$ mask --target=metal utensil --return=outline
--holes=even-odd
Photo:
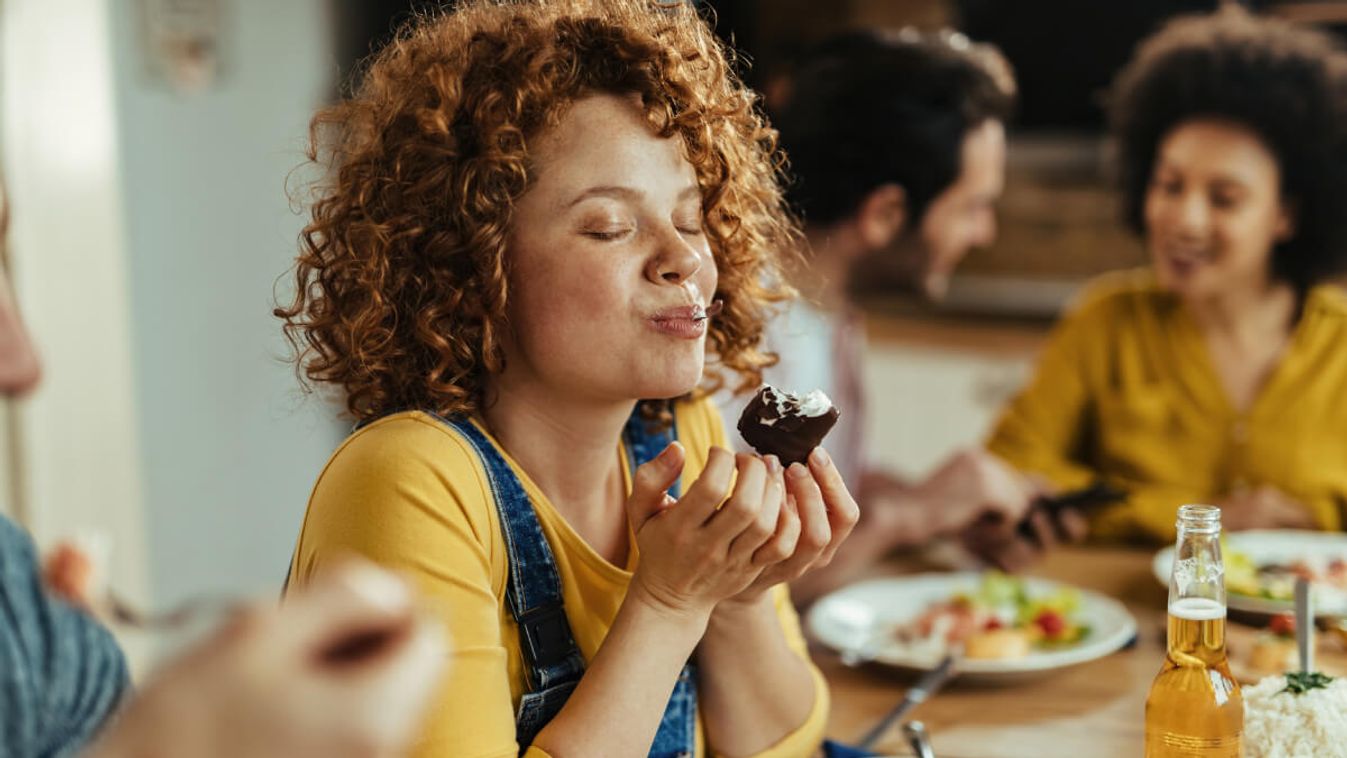
[[[1299,658],[1300,672],[1310,672],[1314,670],[1314,653],[1313,638],[1315,622],[1309,581],[1303,577],[1297,577],[1295,587],[1295,628]]]
[[[204,618],[216,618],[225,616],[242,607],[243,603],[233,598],[210,596],[201,596],[188,599],[170,610],[155,612],[143,611],[112,591],[108,591],[105,598],[107,613],[113,622],[123,626],[145,630],[168,631],[183,628]]]
[[[922,721],[910,721],[902,725],[903,732],[916,758],[935,758],[934,752],[929,740],[928,733]]]
[[[881,719],[857,744],[862,749],[868,749],[884,735],[893,724],[901,720],[907,713],[927,699],[953,676],[959,656],[955,654],[949,654],[933,669],[922,676],[915,685],[908,689],[902,700]]]

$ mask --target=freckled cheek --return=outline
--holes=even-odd
[[[528,293],[528,305],[529,317],[534,330],[550,337],[564,339],[599,330],[629,316],[628,295],[619,285],[616,278],[618,274],[603,267],[573,267],[556,267],[547,272],[541,285],[538,280],[531,282]]]

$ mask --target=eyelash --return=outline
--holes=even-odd
[[[582,232],[586,236],[601,241],[614,241],[627,234],[627,230],[621,230],[617,231],[588,231]]]
[[[630,230],[624,229],[623,230],[613,231],[588,230],[582,232],[583,235],[599,241],[614,241],[628,234]],[[704,229],[700,226],[695,227],[676,227],[678,232],[683,235],[699,237],[704,234]]]

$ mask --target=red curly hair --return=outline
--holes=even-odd
[[[449,415],[479,410],[487,376],[502,371],[507,298],[507,235],[515,203],[529,187],[535,171],[526,148],[531,138],[557,123],[569,104],[591,93],[638,95],[654,134],[680,138],[701,190],[704,225],[720,275],[716,296],[725,305],[708,330],[708,353],[738,378],[738,390],[756,386],[774,357],[758,349],[769,304],[791,295],[779,276],[783,256],[799,254],[799,227],[782,202],[776,135],[757,110],[756,96],[741,85],[707,23],[687,3],[652,0],[467,1],[453,12],[419,16],[369,61],[355,94],[314,116],[307,158],[325,168],[294,271],[295,293],[291,305],[276,308],[303,377],[345,390],[347,410],[360,421],[410,407]],[[715,388],[726,380],[713,363],[702,389]]]

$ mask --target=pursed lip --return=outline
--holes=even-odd
[[[699,305],[685,305],[663,309],[648,317],[648,322],[655,330],[668,335],[688,339],[696,339],[705,335],[707,323],[707,313],[705,308]]]

